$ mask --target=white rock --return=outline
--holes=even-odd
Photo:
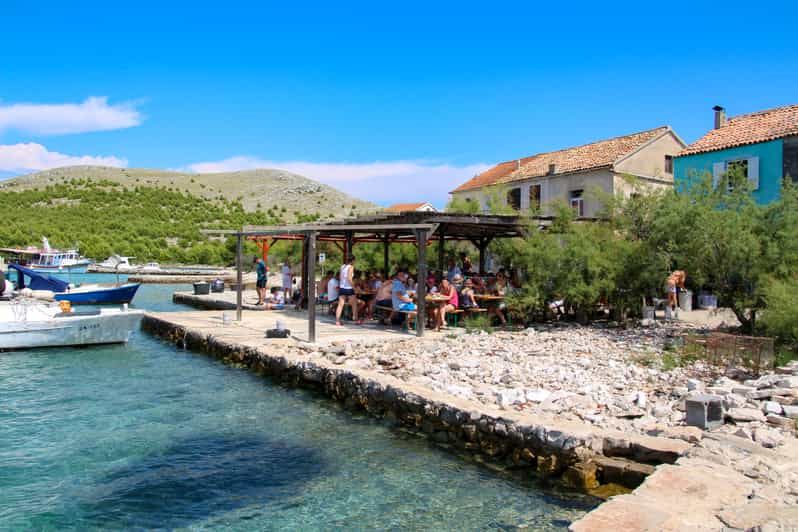
[[[700,380],[696,379],[688,379],[687,384],[688,391],[695,391],[702,390],[703,388],[703,384]]]
[[[732,408],[727,412],[727,416],[735,422],[748,422],[755,421],[764,422],[766,419],[763,413],[759,410],[751,408]]]
[[[532,402],[539,403],[544,401],[550,397],[551,392],[547,390],[543,389],[535,389],[533,390],[526,390],[525,395],[527,401]]]
[[[791,376],[789,377],[783,377],[776,381],[775,386],[782,388],[798,388],[798,376]]]
[[[754,440],[761,444],[764,448],[774,448],[782,444],[784,440],[782,436],[775,430],[759,427],[754,430],[753,434]]]
[[[635,402],[639,408],[644,408],[646,407],[646,395],[643,391],[637,391]]]
[[[792,405],[782,405],[784,416],[793,419],[798,419],[798,406]]]
[[[777,402],[773,401],[765,401],[762,405],[762,409],[765,414],[771,414],[780,415],[782,412],[782,405]]]

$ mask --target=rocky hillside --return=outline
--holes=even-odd
[[[234,172],[199,174],[185,173],[161,170],[91,166],[74,166],[53,169],[21,176],[0,182],[0,189],[8,191],[23,191],[68,182],[74,179],[88,179],[94,181],[108,181],[128,187],[165,187],[210,199],[217,199],[221,194],[225,199],[239,201],[248,212],[273,208],[285,208],[287,215],[317,215],[321,219],[346,217],[378,210],[378,207],[368,202],[356,199],[333,188],[302,176],[278,169],[260,169]]]

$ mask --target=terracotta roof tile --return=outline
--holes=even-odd
[[[386,207],[383,211],[390,212],[399,212],[414,211],[428,203],[426,202],[418,202],[416,203],[404,203],[396,204]]]
[[[654,129],[561,150],[533,155],[517,160],[500,163],[459,186],[453,192],[469,190],[485,186],[534,177],[565,174],[610,166],[621,157],[631,152],[669,129],[667,125]],[[553,174],[549,174],[551,164],[555,165]]]
[[[677,155],[678,157],[700,153],[720,150],[745,145],[765,142],[793,135],[798,135],[798,104],[790,105],[738,116],[732,118],[721,128],[711,130],[696,142],[688,146]]]

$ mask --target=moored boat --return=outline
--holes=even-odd
[[[16,270],[19,274],[18,288],[21,289],[26,286],[34,290],[53,292],[53,298],[58,301],[68,301],[73,304],[117,304],[130,303],[134,297],[140,285],[139,283],[132,283],[115,286],[86,285],[78,287],[72,287],[66,281],[40,273],[16,264],[9,264],[9,268]],[[26,284],[24,277],[29,278]]]
[[[85,273],[88,266],[92,261],[80,255],[77,249],[63,250],[56,250],[51,248],[47,237],[42,238],[43,245],[42,249],[37,260],[30,263],[30,267],[35,270],[56,271],[69,271],[75,273]]]
[[[0,350],[6,350],[51,347],[80,346],[119,343],[126,343],[134,330],[138,327],[145,312],[139,310],[117,309],[106,309],[90,311],[80,311],[62,312],[60,308],[26,300],[18,300],[0,305]]]

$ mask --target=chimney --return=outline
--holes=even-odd
[[[518,171],[521,167],[521,159],[517,159],[516,162],[516,168]]]
[[[721,106],[717,105],[713,108],[714,112],[714,129],[718,129],[726,125],[726,114],[725,109]]]

